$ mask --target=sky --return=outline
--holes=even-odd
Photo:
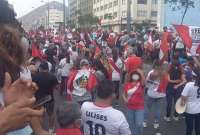
[[[8,0],[8,2],[14,6],[14,9],[17,14],[17,18],[21,17],[21,16],[25,15],[34,9],[40,6],[45,4],[45,1],[47,4],[48,0],[12,0]],[[50,1],[57,1],[62,3],[64,1],[62,0],[49,0]],[[67,6],[67,1],[69,0],[66,0],[66,4]]]
[[[200,26],[200,3],[196,3],[195,6],[195,8],[190,8],[187,13],[184,20],[183,24],[191,25],[196,26]],[[181,23],[181,19],[183,14],[183,11],[179,10],[180,11],[172,11],[172,10],[168,5],[166,8],[165,23],[166,26],[173,24],[179,24]]]

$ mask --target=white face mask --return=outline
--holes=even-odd
[[[1,89],[0,92],[0,103],[3,107],[4,106],[4,102],[3,93]]]
[[[140,78],[141,77],[137,74],[133,74],[132,77],[133,82],[134,81],[138,81]]]

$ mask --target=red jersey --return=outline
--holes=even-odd
[[[82,135],[82,134],[79,128],[69,128],[65,129],[59,128],[61,129],[57,129],[56,134],[57,135]]]
[[[144,109],[144,87],[140,84],[142,83],[138,82],[133,83],[129,82],[125,84],[124,87],[124,91],[128,98],[128,102],[127,107],[130,109],[136,110],[140,110]]]

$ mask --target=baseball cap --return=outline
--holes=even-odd
[[[89,61],[86,59],[82,59],[80,62],[80,66],[89,65]]]
[[[64,128],[71,124],[72,124],[76,121],[74,120],[80,119],[81,114],[80,107],[78,103],[69,101],[66,101],[64,102],[58,106],[57,111],[57,119],[59,124],[61,128]]]

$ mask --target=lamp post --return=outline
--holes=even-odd
[[[63,18],[64,26],[63,24],[64,28],[65,30],[66,20],[66,11],[65,0],[63,0]]]
[[[47,28],[48,30],[49,28],[49,11],[50,9],[49,4],[49,0],[47,2]],[[44,0],[39,1],[42,3],[46,3]]]
[[[131,28],[131,0],[127,0],[127,31],[130,32]]]

